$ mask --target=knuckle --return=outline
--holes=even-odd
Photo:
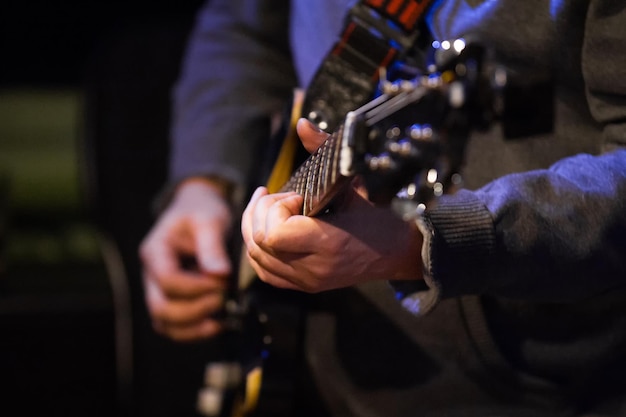
[[[208,296],[200,314],[210,314],[215,312],[222,308],[224,301],[224,296],[220,293],[214,293]]]
[[[170,296],[178,294],[180,292],[177,284],[175,280],[166,275],[155,275],[154,277],[157,284],[161,291],[165,294]]]
[[[252,236],[254,242],[258,245],[262,244],[265,240],[266,238],[266,234],[262,229],[258,229],[253,231]]]
[[[168,309],[167,314],[167,318],[169,322],[175,323],[179,325],[184,324],[192,320],[193,316],[194,316],[194,312],[189,309],[182,306],[175,306],[177,307],[172,307]]]
[[[248,246],[247,251],[247,255],[251,261],[257,261],[259,254],[258,255],[259,249],[257,246]]]
[[[267,208],[273,204],[274,200],[274,196],[272,194],[268,194],[261,197],[260,198],[257,205],[260,208],[267,210]]]
[[[280,234],[275,229],[273,230],[267,231],[264,236],[264,239],[258,244],[263,246],[263,248],[268,249],[272,249],[277,247],[280,242]]]
[[[266,253],[265,249],[262,247],[256,245],[249,249],[248,254],[249,256],[256,265],[256,267],[260,268],[264,268]]]

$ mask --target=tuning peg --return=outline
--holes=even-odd
[[[390,170],[394,168],[395,164],[393,160],[388,154],[383,154],[376,156],[368,156],[364,159],[370,171],[386,171]]]
[[[428,140],[433,138],[433,130],[431,126],[427,124],[414,124],[409,127],[408,131],[410,139],[419,140]]]
[[[414,147],[409,140],[399,140],[401,141],[393,142],[389,143],[388,148],[389,152],[395,155],[406,158],[410,157],[414,152]]]

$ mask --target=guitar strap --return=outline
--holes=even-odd
[[[348,112],[361,106],[371,99],[377,87],[380,68],[387,68],[403,59],[415,45],[418,37],[420,24],[427,7],[434,0],[360,0],[348,11],[341,35],[324,60],[316,73],[303,101],[295,98],[288,130],[266,185],[270,192],[277,192],[289,178],[293,170],[294,156],[298,142],[295,131],[295,123],[300,115],[307,117],[325,131],[334,131]],[[289,415],[294,395],[282,396],[279,409],[288,413],[281,414],[271,400],[260,403],[258,396],[261,385],[261,371],[257,369],[248,375],[246,400],[241,405],[243,410],[271,410],[267,415]],[[292,373],[298,369],[297,359],[290,355],[277,361],[271,356],[265,360],[263,368],[287,381],[293,380]],[[245,260],[241,265],[238,278],[235,282],[239,288],[232,288],[233,292],[249,287],[254,280],[254,271]],[[283,308],[287,313],[281,321],[300,322],[303,318],[299,308]],[[300,337],[296,334],[291,334],[290,344],[296,346]],[[293,294],[288,294],[291,303],[287,306],[293,305]],[[274,310],[271,315],[281,314],[279,310]],[[265,415],[261,411],[256,415]]]
[[[422,25],[423,17],[433,0],[359,0],[347,13],[343,29],[337,41],[327,55],[318,69],[308,89],[303,105],[302,114],[322,129],[331,132],[335,130],[348,112],[361,106],[371,99],[377,87],[381,67],[387,69],[397,62],[401,62],[416,44]]]
[[[324,131],[334,132],[348,112],[362,106],[371,99],[377,88],[381,68],[386,69],[405,59],[417,44],[425,13],[428,7],[435,0],[358,0],[346,15],[343,29],[338,39],[320,65],[309,86],[304,99],[294,100],[290,123],[266,184],[270,192],[277,192],[289,178],[293,170],[299,142],[295,129],[295,124],[299,117],[306,117]]]

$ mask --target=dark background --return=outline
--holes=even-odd
[[[153,334],[143,303],[137,247],[153,220],[149,205],[165,179],[171,86],[178,74],[180,58],[200,0],[161,2],[142,0],[120,1],[52,1],[4,0],[0,6],[0,109],[0,187],[0,400],[3,416],[192,416],[203,367],[212,350],[209,344],[178,345]],[[69,121],[61,127],[59,113]],[[131,319],[132,329],[123,326]],[[29,163],[19,155],[28,155]]]

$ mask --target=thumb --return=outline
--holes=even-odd
[[[303,118],[302,118],[298,120],[296,127],[297,132],[301,140],[303,145],[307,150],[308,152],[313,153],[329,136],[329,134],[321,130],[314,125],[308,120]]]
[[[231,263],[228,254],[225,241],[225,235],[223,225],[206,223],[197,226],[195,240],[196,240],[197,256],[197,260],[201,270],[209,274],[225,276],[231,274]]]

